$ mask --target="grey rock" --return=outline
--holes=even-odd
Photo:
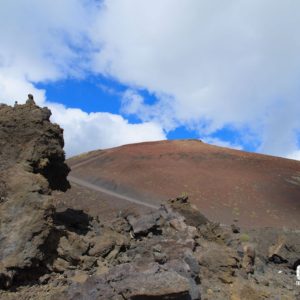
[[[136,218],[129,216],[127,219],[132,228],[134,234],[137,235],[146,235],[150,232],[156,231],[159,230],[159,223],[160,215],[157,211],[156,213],[152,213]]]
[[[187,279],[174,272],[167,271],[167,272],[158,273],[150,274],[134,274],[130,276],[119,282],[113,284],[114,288],[126,298],[124,299],[133,299],[137,300],[148,299],[165,299],[174,299],[186,300],[191,299],[190,291],[190,287],[189,283]]]

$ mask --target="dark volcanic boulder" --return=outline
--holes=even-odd
[[[184,197],[179,197],[175,199],[170,199],[167,203],[173,210],[177,212],[184,217],[187,225],[198,227],[209,223],[209,221],[199,210],[192,206],[190,204],[188,201],[188,197],[186,196],[182,196]]]
[[[70,186],[66,178],[69,171],[68,166],[64,163],[63,138],[63,131],[58,125],[52,124],[49,120],[51,113],[47,108],[40,108],[34,104],[31,95],[26,104],[13,107],[5,105],[0,105],[0,287],[9,287],[13,282],[26,281],[43,273],[47,261],[51,260],[51,249],[55,247],[56,242],[53,220],[54,209],[49,195],[52,189],[59,189],[64,190]]]

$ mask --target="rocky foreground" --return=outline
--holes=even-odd
[[[189,204],[187,196],[167,201],[156,211],[143,215],[137,215],[129,211],[121,212],[107,224],[85,212],[68,207],[57,209],[51,191],[58,189],[64,191],[69,187],[67,176],[69,169],[64,162],[63,141],[62,129],[49,121],[51,113],[47,108],[38,108],[30,95],[26,104],[13,107],[0,105],[0,290],[0,299],[187,299],[300,299],[300,287],[296,286],[296,268],[300,263],[300,234],[298,230],[272,229],[243,231],[235,225],[229,226],[221,226],[206,219],[197,209]]]

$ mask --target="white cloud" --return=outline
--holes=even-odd
[[[154,93],[170,96],[160,98],[159,102],[153,106],[145,105],[141,102],[127,102],[129,112],[134,108],[141,119],[169,120],[172,124],[184,124],[198,129],[201,134],[207,135],[230,123],[237,128],[247,127],[254,132],[262,143],[259,150],[268,153],[286,155],[297,148],[295,129],[299,128],[300,100],[299,78],[300,62],[300,3],[291,0],[285,1],[224,1],[172,0],[152,1],[130,0],[119,1],[115,0],[107,0],[92,33],[93,42],[103,48],[94,57],[94,70],[112,76],[136,89],[145,88]],[[276,131],[284,123],[284,130]],[[284,116],[278,107],[284,107]],[[275,135],[277,142],[273,142]]]
[[[107,146],[133,141],[133,131],[140,140],[165,138],[161,128],[167,131],[183,125],[199,131],[200,136],[213,141],[210,134],[227,125],[241,132],[245,142],[256,134],[255,144],[260,143],[258,151],[284,156],[298,152],[298,135],[300,127],[300,90],[299,86],[300,60],[300,3],[292,0],[280,1],[264,0],[241,1],[179,0],[105,0],[101,1],[85,0],[25,0],[2,0],[0,14],[0,100],[11,104],[16,100],[24,99],[28,92],[33,93],[41,106],[46,104],[45,92],[34,87],[36,82],[54,81],[70,77],[82,77],[91,72],[101,73],[115,78],[128,86],[128,90],[123,96],[123,113],[135,114],[144,122],[139,125],[130,124],[122,117],[104,113],[90,114],[56,105],[54,118],[65,126],[68,153],[77,153],[84,144],[89,148],[105,146],[102,140],[107,139]],[[146,89],[157,97],[158,101],[154,105],[145,104],[139,93],[140,88]],[[78,122],[78,130],[76,134],[71,130],[71,122]],[[92,145],[86,140],[90,134],[94,137]],[[111,127],[103,130],[105,121]],[[243,135],[243,129],[247,127],[247,134]],[[99,144],[93,144],[97,139]]]
[[[160,124],[167,131],[172,130],[179,126],[180,126],[179,122],[175,122],[174,117],[174,110],[170,104],[173,99],[169,96],[165,94],[161,93],[156,96],[161,100],[157,103],[151,106],[144,103],[144,98],[136,91],[131,89],[127,89],[121,96],[122,102],[121,111],[125,114],[129,115],[134,114],[139,116],[142,121],[149,121],[154,120]]]
[[[52,121],[53,121],[61,125],[64,130],[66,149],[68,156],[72,156],[84,152],[96,149],[108,148],[130,143],[161,140],[166,139],[165,135],[161,127],[157,124],[153,122],[148,122],[137,124],[131,124],[121,116],[116,114],[97,112],[99,113],[86,113],[79,109],[67,109],[61,105],[55,104],[48,104],[53,113]]]
[[[44,1],[32,0],[20,1],[14,0],[5,0],[1,2],[0,19],[0,35],[1,39],[0,56],[0,64],[1,72],[7,76],[12,77],[22,77],[28,81],[32,81],[55,80],[70,75],[79,76],[81,73],[87,58],[86,56],[89,52],[89,45],[86,41],[86,35],[90,22],[93,18],[91,11],[83,1],[79,0],[68,0],[60,1],[42,0]],[[85,52],[73,51],[77,46],[77,50],[85,46]]]
[[[34,95],[36,103],[43,106],[45,99],[45,94],[43,90],[39,90],[35,88],[33,84],[27,81],[21,77],[14,77],[6,76],[5,72],[2,71],[0,67],[0,102],[7,103],[5,104],[13,105],[15,101],[22,103],[24,103],[27,97],[27,94],[30,93]]]
[[[300,150],[296,151],[294,151],[294,152],[289,154],[288,156],[287,154],[287,158],[288,158],[296,160],[299,160],[300,162]]]

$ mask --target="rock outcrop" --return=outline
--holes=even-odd
[[[65,161],[63,131],[59,126],[50,122],[51,111],[47,108],[41,108],[35,105],[32,95],[28,95],[28,99],[25,105],[16,105],[13,107],[5,105],[0,105],[0,172],[10,167],[22,166],[26,171],[43,175],[47,180],[50,189],[55,189],[66,190],[70,186],[66,178],[69,172],[69,167],[63,162]]]
[[[66,190],[69,184],[66,178],[69,171],[68,166],[64,163],[63,138],[63,130],[57,125],[52,124],[49,120],[51,113],[46,107],[42,109],[35,105],[31,95],[29,95],[29,99],[26,104],[12,107],[5,105],[0,105],[0,233],[0,287],[5,288],[23,281],[30,280],[46,272],[46,260],[53,259],[47,252],[53,245],[54,230],[52,217],[55,210],[51,203],[50,193],[52,189]]]
[[[0,299],[129,299],[133,300],[146,299],[233,299],[295,299],[300,296],[295,283],[295,270],[299,262],[299,232],[274,230],[270,232],[244,231],[234,226],[225,227],[211,222],[196,209],[190,205],[187,197],[181,197],[167,201],[156,211],[140,216],[131,212],[121,213],[109,222],[104,224],[96,217],[92,217],[84,211],[76,210],[71,207],[56,208],[50,192],[54,189],[64,190],[69,186],[66,177],[69,170],[64,161],[62,129],[49,121],[50,111],[36,106],[31,95],[26,104],[13,107],[2,105],[0,109],[0,141],[1,145],[0,192]]]

